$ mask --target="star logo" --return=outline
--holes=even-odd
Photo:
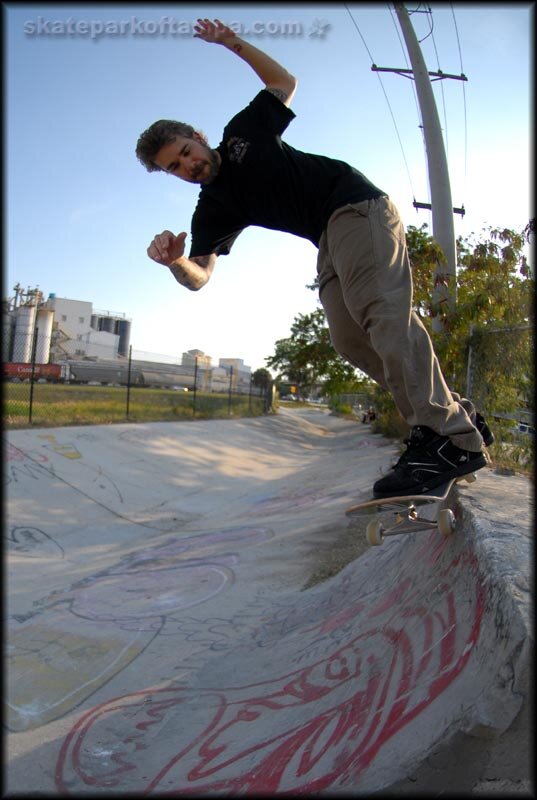
[[[310,29],[309,34],[310,37],[315,38],[324,39],[331,26],[326,20],[316,19],[315,18],[313,22]]]

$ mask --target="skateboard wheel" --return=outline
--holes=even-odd
[[[456,483],[464,483],[462,482],[472,483],[476,481],[477,477],[475,473],[469,473],[469,474],[459,477],[456,479]]]
[[[382,523],[378,520],[373,520],[367,525],[366,534],[367,540],[370,545],[374,546],[381,545],[383,540],[383,533],[384,529]]]
[[[437,523],[439,532],[444,536],[448,536],[454,531],[456,522],[454,513],[449,509],[442,509],[439,513]]]

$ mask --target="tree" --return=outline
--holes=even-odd
[[[482,230],[480,238],[458,239],[457,304],[455,314],[450,314],[447,309],[439,311],[443,318],[445,334],[432,332],[431,318],[438,309],[433,308],[431,301],[431,277],[436,257],[436,244],[426,232],[426,224],[419,229],[408,227],[407,240],[414,281],[414,307],[429,332],[446,378],[453,388],[464,391],[466,387],[467,370],[470,347],[474,349],[475,360],[478,336],[483,348],[489,348],[488,357],[484,349],[480,357],[483,363],[488,362],[487,371],[482,373],[481,382],[487,383],[488,406],[492,403],[496,411],[516,407],[516,396],[522,391],[528,398],[533,386],[531,364],[531,336],[528,326],[532,325],[534,282],[523,250],[534,228],[532,220],[522,233],[508,229],[490,228]],[[482,337],[487,331],[492,332],[484,341]],[[484,403],[485,386],[480,394]]]
[[[252,382],[253,386],[266,390],[272,381],[272,375],[267,369],[263,368],[258,368],[252,375]]]
[[[268,367],[278,369],[280,377],[284,377],[299,388],[299,394],[309,396],[318,383],[323,382],[325,391],[331,393],[339,391],[356,378],[354,368],[340,357],[332,346],[323,308],[318,308],[313,313],[297,315],[292,325],[290,337],[275,342],[275,354],[266,359]]]

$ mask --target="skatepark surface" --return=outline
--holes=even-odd
[[[365,517],[346,517],[345,508],[369,497],[373,481],[388,469],[400,447],[355,421],[335,417],[321,409],[285,409],[263,418],[21,430],[6,432],[5,618],[4,796],[174,795],[358,795],[488,793],[534,795],[530,769],[530,667],[533,647],[531,589],[532,484],[526,477],[482,469],[476,482],[456,488],[456,530],[449,538],[433,531],[393,537],[373,549],[365,542]]]

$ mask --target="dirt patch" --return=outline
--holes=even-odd
[[[316,550],[318,563],[302,588],[302,591],[310,588],[332,577],[342,570],[345,566],[361,556],[365,552],[371,548],[365,537],[365,529],[367,521],[362,518],[358,518],[350,522],[346,528],[342,528],[335,532],[333,528],[323,530],[317,534]],[[325,538],[329,541],[323,541],[323,545],[319,545],[319,539]]]

